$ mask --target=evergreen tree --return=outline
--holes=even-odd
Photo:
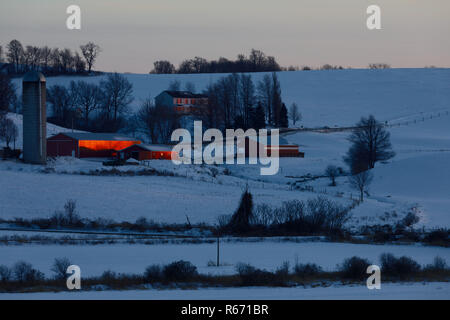
[[[256,108],[252,108],[251,113],[251,121],[252,127],[256,130],[258,130],[266,127],[265,119],[265,115],[264,108],[261,102],[258,102],[257,106]]]
[[[280,119],[281,113],[282,104],[281,91],[281,86],[276,73],[274,72],[272,75],[272,117],[271,122],[277,127],[281,126],[280,122],[281,118]]]
[[[236,212],[232,216],[228,226],[232,232],[244,232],[248,230],[250,226],[251,219],[253,218],[253,202],[252,195],[249,191],[247,187],[242,195],[239,206]]]
[[[283,102],[280,112],[280,121],[279,126],[282,128],[287,128],[289,127],[288,116],[288,111],[285,104]]]

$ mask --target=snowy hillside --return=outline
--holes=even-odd
[[[356,70],[279,72],[283,99],[288,106],[295,101],[298,105],[303,115],[303,125],[307,127],[322,126],[347,126],[352,125],[363,115],[373,114],[381,121],[394,121],[398,119],[415,115],[419,115],[423,112],[436,112],[444,110],[450,110],[450,69],[412,69]],[[133,85],[135,99],[132,105],[132,109],[136,109],[142,100],[150,96],[154,97],[167,88],[172,80],[179,80],[183,88],[187,81],[194,83],[197,91],[201,91],[210,83],[226,74],[217,74],[166,75],[142,74],[124,74]],[[47,86],[58,85],[68,85],[71,80],[81,80],[98,83],[106,76],[90,77],[68,77],[62,76],[47,78]],[[251,74],[255,83],[264,77],[264,73]],[[21,91],[21,83],[19,78],[15,80],[19,94]]]
[[[15,140],[16,146],[16,148],[22,148],[23,140],[23,118],[21,114],[12,113],[8,113],[7,116],[10,119],[14,122],[18,129],[18,137],[16,141]],[[47,123],[47,137],[48,137],[52,136],[61,132],[67,132],[72,130],[70,129],[65,128],[49,123]],[[4,145],[4,142],[0,142],[0,146]],[[74,130],[74,132],[81,132],[83,131]]]
[[[50,163],[44,171],[54,173],[42,175],[43,167],[6,162],[0,163],[2,196],[0,204],[0,216],[6,218],[47,216],[60,209],[68,198],[76,199],[80,215],[92,217],[105,217],[131,221],[141,216],[164,222],[185,222],[188,215],[192,222],[216,223],[218,215],[233,213],[243,189],[249,183],[256,204],[266,203],[276,207],[286,200],[297,199],[303,200],[322,195],[348,205],[357,193],[348,186],[347,176],[338,178],[338,187],[330,187],[328,179],[321,177],[329,164],[346,168],[342,158],[349,146],[347,132],[329,133],[297,132],[284,135],[287,140],[300,146],[300,150],[306,154],[305,158],[280,158],[280,170],[276,176],[259,176],[260,167],[252,165],[227,165],[228,174],[213,175],[210,166],[175,166],[170,162],[152,161],[151,167],[174,173],[177,177],[125,177],[115,176],[101,177],[61,174],[101,169],[101,162],[68,159]],[[400,220],[408,210],[415,208],[421,218],[420,224],[430,227],[450,226],[449,177],[450,148],[450,69],[394,69],[390,70],[350,70],[295,72],[281,72],[280,77],[284,99],[288,103],[297,101],[303,114],[305,126],[333,125],[353,125],[361,116],[372,113],[380,120],[389,121],[392,142],[396,157],[387,163],[378,163],[374,171],[375,178],[366,201],[354,209],[351,223],[393,223],[392,216]],[[146,75],[124,74],[134,84],[135,106],[150,94],[154,95],[167,88],[171,80],[195,83],[198,91],[222,75]],[[48,85],[67,84],[75,77],[48,77]],[[48,124],[48,135],[67,130]],[[10,114],[19,127],[21,134],[21,116]],[[83,77],[87,81],[98,82],[104,77]],[[253,74],[254,80],[262,79],[263,74]],[[308,175],[317,178],[299,183]],[[136,170],[140,168],[124,167],[120,170]],[[309,190],[300,192],[294,186],[304,188]],[[32,191],[38,189],[43,190],[38,195]],[[127,203],[127,210],[123,210],[123,203]]]

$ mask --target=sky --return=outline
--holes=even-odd
[[[433,66],[450,67],[450,1],[443,0],[239,0],[71,0],[0,0],[0,43],[4,48],[11,39],[18,39],[25,45],[31,45],[78,49],[79,45],[92,41],[100,45],[102,52],[95,66],[95,70],[140,73],[149,73],[155,60],[169,60],[177,66],[184,59],[199,56],[209,59],[216,59],[222,56],[233,60],[240,53],[248,54],[253,47],[275,57],[282,66],[320,66],[326,63],[359,68],[375,62],[389,63],[392,67],[403,68]],[[66,26],[66,7],[74,4],[81,8],[81,30],[69,30]],[[381,30],[368,30],[366,26],[367,6],[377,4],[381,9]]]

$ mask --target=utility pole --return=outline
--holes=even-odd
[[[221,237],[217,236],[217,255],[216,266],[219,267],[220,265],[220,238]]]

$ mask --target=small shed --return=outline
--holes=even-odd
[[[169,160],[176,159],[178,156],[176,152],[172,151],[171,147],[166,145],[146,144],[136,144],[118,151],[117,155],[120,159],[127,160],[131,158],[141,161],[146,160]]]
[[[52,157],[61,156],[71,156],[81,158],[97,157],[102,158],[114,157],[117,153],[117,151],[136,144],[140,144],[141,141],[118,134],[110,133],[82,133],[64,132],[53,136],[47,139],[47,155]]]
[[[278,149],[279,157],[299,157],[304,158],[304,153],[299,151],[299,146],[295,144],[289,143],[285,138],[279,137],[278,145],[272,145],[272,140],[270,134],[267,138],[267,143],[263,144],[257,137],[250,137],[246,138],[245,143],[245,147],[246,157],[249,157],[250,149],[250,140],[253,140],[253,143],[256,142],[258,156],[260,148],[264,148],[270,157],[272,150]]]

